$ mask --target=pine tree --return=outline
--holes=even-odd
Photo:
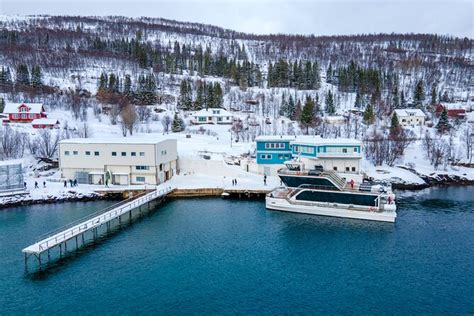
[[[131,77],[128,73],[127,75],[126,73],[123,88],[123,93],[129,98],[133,97],[132,96],[132,86]]]
[[[297,116],[297,111],[295,103],[293,98],[291,94],[290,95],[288,103],[288,109],[285,115],[292,120],[296,120]]]
[[[392,107],[393,109],[397,109],[400,108],[400,100],[398,91],[398,87],[396,85],[392,93]]]
[[[213,89],[214,99],[214,107],[218,107],[216,108],[222,107],[223,101],[223,92],[221,86],[219,82],[216,82],[214,85]]]
[[[333,95],[331,91],[329,90],[327,95],[326,98],[325,103],[326,107],[325,109],[327,114],[331,115],[335,113],[335,109]]]
[[[330,63],[328,68],[326,72],[326,82],[328,83],[332,83],[333,81],[333,73],[332,64]]]
[[[31,76],[31,83],[34,88],[37,88],[42,86],[43,85],[42,80],[42,75],[40,66],[36,65],[32,67]]]
[[[399,122],[398,116],[395,111],[392,116],[391,122],[391,126],[390,129],[393,130],[398,129],[400,127]]]
[[[450,130],[451,127],[449,122],[448,115],[446,107],[444,107],[437,125],[436,127],[439,133],[444,133]]]
[[[305,104],[302,110],[300,118],[300,123],[303,128],[306,128],[306,134],[308,134],[309,128],[310,127],[314,125],[315,118],[314,117],[314,102],[309,95],[306,99]]]
[[[205,102],[205,87],[203,82],[201,81],[200,80],[197,84],[197,92],[196,99],[194,103],[194,110],[200,110],[202,109]]]
[[[422,80],[419,80],[416,85],[414,93],[414,105],[419,108],[420,108],[423,106],[423,102],[425,98],[425,94]]]
[[[374,109],[372,103],[369,103],[366,108],[364,112],[363,116],[365,123],[369,125],[373,124],[375,116],[374,115]]]
[[[98,90],[101,91],[106,90],[108,85],[108,77],[106,73],[101,73],[99,80],[98,86]]]
[[[363,106],[363,101],[361,96],[359,92],[357,92],[356,95],[354,106],[356,108],[362,108]]]
[[[172,123],[172,132],[180,132],[184,130],[185,126],[184,127],[184,122],[181,118],[176,112]]]
[[[5,102],[3,98],[0,98],[0,113],[3,113],[5,105]]]
[[[30,85],[30,77],[29,73],[28,68],[25,64],[19,64],[16,71],[16,83],[19,84],[26,85]]]
[[[286,116],[288,111],[288,103],[285,96],[285,92],[284,94],[283,92],[281,102],[279,110],[279,115],[282,116]]]
[[[437,96],[436,85],[433,85],[431,93],[431,103],[429,104],[433,105],[436,105],[437,103]]]

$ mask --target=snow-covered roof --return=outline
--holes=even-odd
[[[419,109],[407,108],[409,109],[397,109],[393,111],[397,114],[398,118],[399,117],[415,116],[424,117],[425,115],[423,111]]]
[[[317,135],[315,136],[306,135],[302,136],[299,136],[291,142],[294,144],[313,145],[321,146],[319,145],[339,145],[358,146],[362,144],[359,140],[346,138],[322,138],[321,136]]]
[[[36,125],[54,125],[59,124],[59,121],[57,119],[45,118],[42,118],[38,119],[34,119],[31,123],[31,124]]]
[[[203,109],[194,113],[193,115],[196,116],[231,116],[232,114],[226,110],[221,108],[210,108],[208,109]]]
[[[318,135],[313,136],[309,135],[291,136],[285,135],[287,136],[260,136],[256,137],[255,141],[288,141],[293,144],[314,145],[318,146],[321,145],[342,145],[355,146],[362,145],[360,141],[355,139],[341,138],[332,139],[328,138],[323,138]]]
[[[157,144],[162,142],[166,140],[173,140],[173,138],[162,136],[147,136],[139,135],[141,136],[121,137],[105,137],[83,138],[76,138],[66,139],[59,142],[62,144]]]
[[[295,140],[295,137],[286,135],[287,136],[280,136],[272,135],[274,136],[268,135],[270,136],[259,136],[255,138],[255,141],[260,141],[258,142],[267,141],[288,141]]]
[[[19,108],[21,105],[25,105],[30,109],[28,113],[42,113],[44,109],[42,103],[6,103],[3,113],[8,114],[15,114],[19,113]]]

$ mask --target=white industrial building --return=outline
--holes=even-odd
[[[63,140],[59,144],[59,167],[63,179],[77,179],[78,183],[127,185],[146,184],[156,185],[170,179],[176,174],[177,164],[177,140],[155,137],[128,137],[126,138],[80,138]]]

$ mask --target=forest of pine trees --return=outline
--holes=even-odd
[[[309,61],[297,60],[292,63],[280,58],[275,64],[270,63],[268,67],[268,73],[267,77],[268,83],[268,87],[287,87],[296,88],[302,90],[306,90],[319,89],[321,84],[320,71],[320,67],[318,63]]]

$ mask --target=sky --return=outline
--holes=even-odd
[[[0,0],[0,13],[10,15],[14,14],[25,15],[45,14],[54,15],[120,15],[132,17],[147,16],[210,24],[248,33],[262,34],[277,33],[328,35],[380,33],[428,33],[447,34],[462,37],[474,38],[474,0],[392,0],[388,1],[380,0],[295,0],[183,0],[136,0]]]

